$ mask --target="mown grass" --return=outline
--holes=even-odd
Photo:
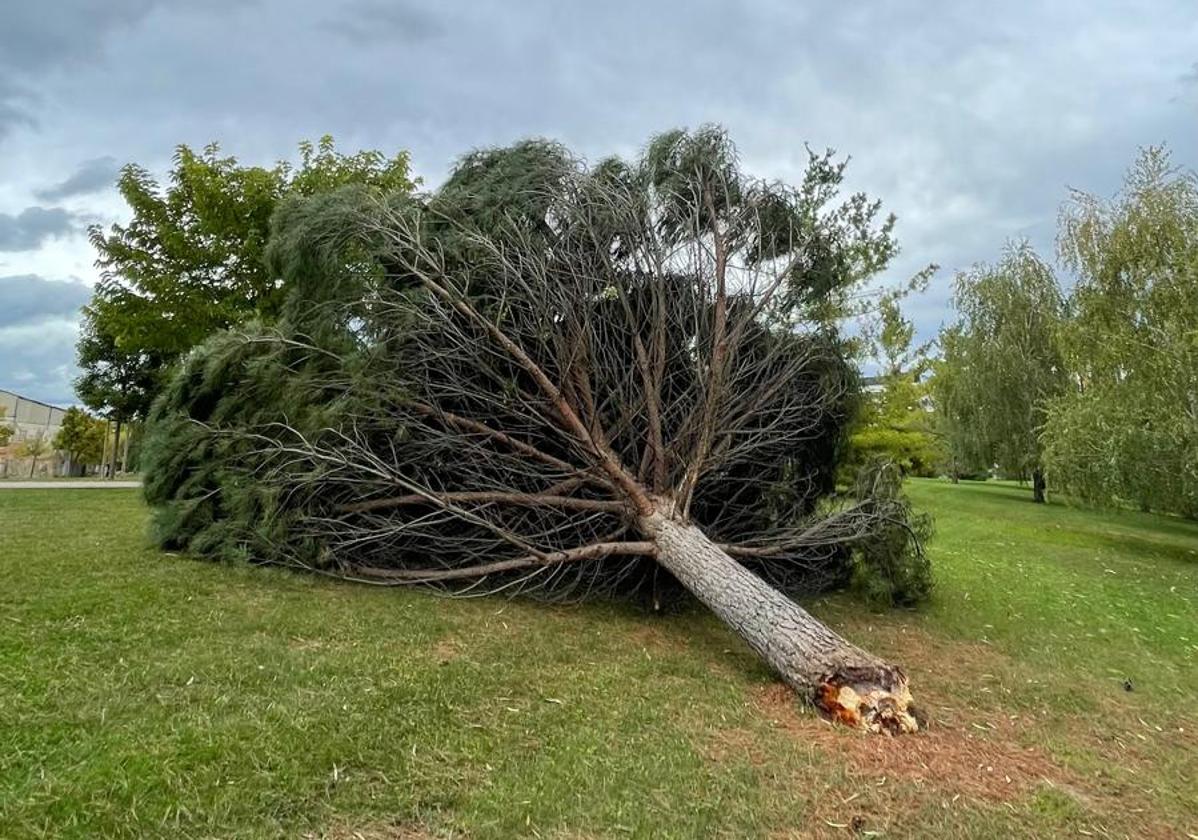
[[[658,618],[610,604],[564,608],[498,600],[445,601],[422,593],[356,587],[275,570],[211,565],[150,550],[144,540],[145,512],[134,490],[31,490],[0,493],[0,837],[362,837],[1059,836],[1181,836],[1198,833],[1198,666],[1198,527],[1166,518],[1035,506],[1019,487],[914,482],[913,497],[937,516],[935,601],[920,612],[870,613],[846,595],[820,600],[812,608],[857,641],[905,664],[936,726],[914,739],[867,738],[832,728],[798,706],[733,635],[700,609]]]

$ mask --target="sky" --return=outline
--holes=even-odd
[[[859,0],[853,3],[794,0],[724,3],[691,0],[470,2],[398,0],[0,0],[0,387],[59,404],[71,404],[78,315],[98,275],[85,230],[129,216],[113,186],[120,166],[133,161],[165,176],[175,146],[215,142],[247,164],[294,158],[297,142],[332,133],[341,149],[410,150],[415,170],[431,188],[467,150],[538,136],[560,140],[586,158],[636,154],[652,134],[671,128],[718,122],[728,129],[748,172],[797,182],[809,147],[849,155],[848,186],[866,191],[897,215],[902,252],[882,279],[898,281],[932,262],[941,267],[927,292],[904,306],[925,339],[949,318],[954,272],[995,258],[1008,239],[1025,238],[1051,258],[1057,212],[1071,187],[1110,196],[1143,145],[1168,143],[1178,166],[1198,168],[1198,6],[1192,0],[973,2],[962,0]]]

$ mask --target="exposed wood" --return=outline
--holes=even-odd
[[[756,651],[785,682],[838,722],[868,731],[895,734],[914,732],[919,729],[904,671],[856,647],[735,561],[695,527],[659,513],[642,520],[642,529],[655,539],[658,561]]]

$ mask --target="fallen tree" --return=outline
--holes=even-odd
[[[353,189],[292,204],[279,213],[271,246],[272,264],[293,289],[286,322],[217,336],[187,361],[154,410],[145,485],[161,543],[203,554],[291,564],[324,574],[375,584],[432,586],[458,596],[507,592],[557,599],[597,596],[644,597],[658,609],[687,590],[715,612],[804,697],[840,721],[871,731],[897,733],[918,729],[904,673],[837,636],[786,596],[862,581],[893,601],[915,601],[927,594],[928,573],[920,542],[927,523],[910,512],[891,469],[870,470],[850,496],[833,499],[834,475],[858,387],[834,324],[846,301],[894,255],[889,221],[877,224],[878,206],[858,194],[833,207],[843,167],[814,154],[802,185],[794,189],[745,177],[722,131],[660,135],[634,165],[610,159],[589,170],[551,144],[533,143],[468,156],[436,195],[387,201]]]

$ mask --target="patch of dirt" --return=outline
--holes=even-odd
[[[311,650],[319,650],[326,647],[326,642],[320,639],[314,639],[304,638],[296,636],[289,639],[289,647],[294,650],[308,651]]]
[[[647,623],[636,627],[628,633],[633,643],[650,652],[671,653],[681,652],[686,649],[686,645],[677,635],[673,635],[656,626]]]
[[[805,744],[810,744],[844,762],[850,771],[867,783],[879,784],[883,780],[928,785],[951,796],[957,794],[990,801],[1011,801],[1042,783],[1068,780],[1068,773],[1038,749],[1023,746],[1016,741],[1017,725],[1008,720],[968,726],[935,724],[917,735],[897,738],[868,735],[836,726],[799,710],[799,700],[790,689],[777,683],[758,690],[753,702],[773,726]]]
[[[436,840],[437,836],[421,826],[402,823],[392,823],[379,822],[355,825],[337,824],[322,831],[303,835],[303,840]]]
[[[431,647],[430,652],[433,658],[440,664],[448,664],[458,659],[464,655],[461,644],[454,637],[446,637],[439,640]]]

